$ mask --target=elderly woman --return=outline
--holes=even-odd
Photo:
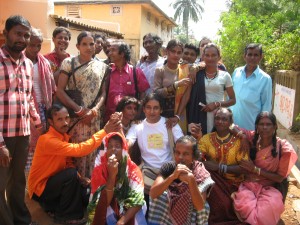
[[[150,203],[148,225],[153,225],[192,224],[196,224],[203,225],[208,223],[209,207],[206,201],[206,197],[209,193],[211,187],[214,183],[209,174],[202,163],[198,161],[199,152],[198,152],[196,139],[191,136],[183,136],[177,140],[174,151],[174,157],[175,161],[167,162],[161,167],[159,175],[156,179],[150,191],[151,200]]]
[[[35,106],[40,116],[43,126],[44,132],[46,129],[46,110],[50,108],[52,104],[54,94],[56,90],[56,87],[50,65],[46,58],[40,54],[41,46],[43,41],[43,37],[41,31],[33,27],[31,33],[30,41],[25,51],[25,56],[32,61],[34,67],[33,72],[33,97],[35,104]],[[30,124],[30,131],[31,131],[29,148],[28,159],[27,163],[26,170],[29,170],[36,145],[37,141],[39,137],[42,132],[35,128],[34,124]]]
[[[223,108],[218,108],[214,118],[214,124],[215,130],[211,133],[204,135],[199,141],[199,148],[202,154],[204,161],[205,168],[210,172],[211,176],[215,183],[210,195],[207,199],[210,207],[209,224],[231,225],[242,224],[235,215],[233,207],[233,202],[230,195],[237,190],[239,185],[244,179],[244,171],[238,164],[243,160],[248,160],[248,155],[240,151],[241,143],[240,139],[233,135],[229,128],[233,122],[231,109]]]
[[[93,60],[95,46],[93,37],[91,33],[83,30],[77,37],[77,44],[76,46],[79,51],[79,55],[75,57],[65,59],[62,63],[60,73],[57,91],[57,95],[60,101],[72,112],[76,113],[77,118],[72,118],[71,124],[74,124],[79,118],[79,122],[75,124],[70,132],[71,138],[71,142],[78,143],[86,140],[90,138],[90,136],[100,129],[101,114],[99,112],[100,107],[104,104],[106,93],[105,85],[102,85],[107,69],[106,64],[97,60]],[[96,156],[95,151],[89,155],[81,158],[76,158],[76,165],[81,175],[85,177],[90,177],[93,169]],[[66,93],[65,89],[73,90],[77,90],[81,92],[82,101],[81,106],[77,101],[77,103]]]
[[[285,196],[278,190],[274,187],[284,181],[289,174],[297,159],[297,155],[291,145],[285,140],[280,139],[276,134],[277,128],[277,124],[275,114],[268,112],[262,112],[257,117],[255,123],[255,132],[245,132],[252,141],[253,144],[250,153],[251,161],[240,161],[240,167],[247,171],[247,180],[240,185],[238,191],[233,194],[234,206],[236,212],[241,221],[254,225],[264,225],[277,224],[284,209],[284,200]]]
[[[104,154],[101,158],[99,165],[96,166],[93,172],[92,179],[92,193],[94,193],[93,198],[88,209],[90,222],[95,225],[108,224],[115,224],[119,225],[124,224],[130,225],[137,224],[142,225],[147,223],[141,209],[144,204],[144,199],[143,194],[144,186],[141,172],[137,165],[132,162],[128,154],[128,150],[127,143],[123,135],[119,133],[109,133],[104,139]]]

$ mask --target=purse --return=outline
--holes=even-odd
[[[159,171],[160,169],[155,168],[143,165],[141,171],[142,169],[142,173],[144,182],[144,192],[145,194],[149,194],[151,187],[153,184],[159,173]]]
[[[74,69],[75,63],[75,58],[74,56],[71,60],[71,73],[70,77],[73,77],[73,81],[75,86],[75,89],[73,90],[65,90],[66,93],[77,105],[82,106],[83,104],[82,92],[81,91],[77,89],[76,85],[75,72],[77,70],[83,66],[90,62],[90,61],[87,62],[75,68]],[[74,110],[67,107],[69,114],[70,117],[72,118],[76,118],[77,116],[74,111]]]

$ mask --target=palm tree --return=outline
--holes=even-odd
[[[184,28],[186,32],[186,39],[188,43],[188,36],[189,24],[188,24],[190,19],[197,23],[202,17],[201,14],[203,13],[204,9],[202,5],[200,4],[204,4],[204,0],[175,0],[174,3],[169,4],[175,9],[174,17],[175,21],[179,18],[179,22],[182,17],[182,25]]]

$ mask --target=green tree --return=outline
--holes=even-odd
[[[202,5],[200,4],[204,4],[204,0],[175,0],[174,2],[170,4],[175,10],[174,17],[175,21],[176,20],[182,21],[182,25],[185,30],[187,43],[189,40],[189,21],[190,19],[195,22],[197,23],[201,17],[202,14],[204,10]]]
[[[300,17],[300,0],[232,0],[227,3],[229,3],[229,11],[222,14],[221,19],[223,27],[219,32],[220,38],[219,44],[222,46],[223,60],[227,68],[231,73],[235,67],[244,65],[243,55],[244,47],[249,43],[259,43],[263,44],[264,54],[264,59],[261,66],[265,68],[271,75],[274,70],[281,69],[296,69],[300,67],[300,39],[299,35],[300,29],[299,25]]]

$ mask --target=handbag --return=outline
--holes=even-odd
[[[74,69],[75,63],[75,58],[74,56],[71,60],[71,75],[68,77],[73,77],[73,81],[75,86],[75,89],[73,90],[65,90],[66,94],[78,105],[80,106],[84,105],[83,103],[82,92],[79,90],[78,90],[76,86],[75,71],[82,67],[90,62],[91,61],[86,62],[75,68]],[[76,118],[77,116],[74,111],[74,110],[67,107],[69,114],[70,117],[72,118]]]
[[[144,193],[149,195],[151,187],[153,184],[159,173],[159,169],[148,166],[143,165],[141,171],[142,169],[142,173],[144,182]]]

